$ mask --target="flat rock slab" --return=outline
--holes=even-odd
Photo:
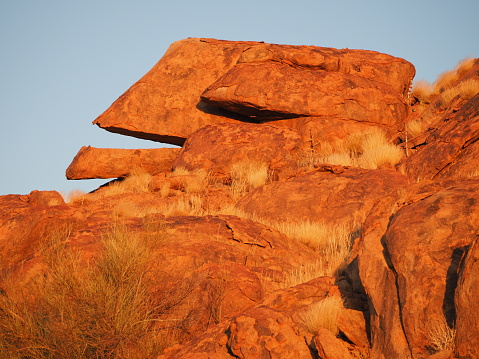
[[[354,75],[389,88],[400,96],[406,96],[415,71],[414,66],[405,60],[373,51],[324,48],[312,46],[295,46],[266,44],[258,42],[224,41],[219,40],[190,38],[173,43],[159,62],[93,122],[100,127],[112,132],[171,144],[182,145],[187,137],[198,129],[210,124],[241,121],[252,121],[248,117],[219,108],[206,103],[200,99],[205,89],[238,64],[242,66],[254,63],[266,67],[279,62],[311,70]]]
[[[381,82],[370,80],[361,76],[338,72],[305,69],[281,63],[270,62],[261,63],[238,64],[221,77],[202,94],[202,99],[206,102],[219,107],[251,117],[255,117],[263,119],[279,119],[291,117],[312,116],[337,117],[348,118],[355,121],[368,122],[391,126],[400,129],[408,113],[408,106],[402,96],[391,87]]]
[[[103,179],[123,177],[131,173],[132,170],[139,169],[152,174],[170,171],[173,163],[181,148],[134,149],[120,149],[98,148],[88,146],[84,146],[79,151],[66,171],[66,177],[71,180],[86,179],[92,179],[96,178]]]

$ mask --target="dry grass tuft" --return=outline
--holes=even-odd
[[[311,333],[317,333],[321,327],[322,328],[326,329],[338,336],[338,328],[337,324],[339,312],[343,307],[343,301],[341,297],[335,296],[330,296],[316,303],[312,304],[307,312],[302,315],[302,319],[303,323]]]
[[[270,173],[268,164],[264,162],[252,160],[247,160],[232,164],[230,169],[231,181],[231,191],[235,197],[239,197],[252,189],[265,185],[270,180]]]
[[[455,329],[449,327],[444,317],[433,323],[429,330],[428,335],[427,334],[430,344],[428,347],[432,352],[439,352],[443,350],[454,350],[454,342],[456,333]]]
[[[198,169],[191,171],[183,167],[176,167],[173,172],[170,173],[169,176],[182,176],[184,177],[183,181],[180,181],[181,186],[181,190],[187,193],[201,193],[205,192],[209,183],[211,179],[211,174],[207,171],[203,169]]]
[[[253,220],[275,229],[293,240],[301,242],[318,252],[319,258],[314,264],[304,264],[301,268],[295,269],[285,277],[285,285],[288,286],[292,283],[296,284],[303,283],[301,278],[308,278],[305,281],[322,276],[336,276],[341,274],[345,268],[350,255],[353,240],[358,233],[357,225],[353,223],[334,224],[330,224],[305,220],[294,223],[288,222],[280,222],[258,217],[254,214],[243,211],[234,206],[229,206],[221,209],[222,214],[232,215]]]
[[[302,271],[321,273],[317,276],[335,276],[340,274],[344,269],[350,254],[354,230],[352,225],[340,224],[336,224],[332,225],[318,222],[303,221],[298,223],[267,223],[272,227],[283,233],[288,237],[301,242],[313,249],[320,255],[320,259],[314,265],[314,269],[305,267],[298,271]]]
[[[428,82],[423,80],[414,81],[410,95],[412,97],[416,99],[421,103],[429,103],[431,99],[431,97],[434,91],[434,89],[433,85]]]
[[[456,85],[457,81],[473,67],[475,61],[473,58],[467,57],[459,62],[454,69],[444,72],[438,76],[434,84],[434,93],[441,93],[450,88]]]
[[[151,191],[150,187],[150,183],[152,175],[140,169],[134,169],[128,176],[121,180],[116,181],[112,182],[101,190],[102,197],[107,197],[127,193],[146,193]]]
[[[13,358],[141,358],[157,356],[161,351],[160,345],[162,341],[155,329],[156,305],[152,302],[144,277],[152,256],[152,247],[144,237],[122,225],[117,223],[103,236],[103,249],[99,257],[89,263],[82,259],[79,253],[68,247],[68,231],[53,232],[43,251],[48,269],[45,276],[40,276],[26,288],[13,283],[8,296],[0,296],[0,325],[2,332],[0,339],[0,352],[4,357]]]
[[[383,131],[376,128],[367,131],[350,135],[342,141],[341,145],[334,152],[330,153],[319,152],[306,155],[309,160],[308,167],[312,167],[316,164],[327,164],[349,166],[359,167],[369,169],[376,169],[385,165],[395,165],[401,160],[404,154],[401,148],[390,143],[387,139]],[[304,166],[304,159],[300,159],[299,164]]]
[[[172,216],[202,216],[208,214],[203,205],[203,200],[201,196],[192,194],[194,195],[187,195],[189,196],[180,197],[174,202],[168,205],[161,209],[161,213],[167,217]]]
[[[406,130],[408,134],[410,137],[414,137],[422,133],[424,130],[425,123],[423,121],[416,119],[415,119],[406,123]]]
[[[457,96],[464,100],[468,100],[475,96],[479,91],[479,80],[473,79],[469,79],[459,83],[455,86],[447,89],[441,94],[441,101],[442,105],[448,107]]]

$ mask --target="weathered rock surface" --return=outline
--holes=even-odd
[[[274,218],[278,221],[293,222],[300,220],[318,221],[329,223],[341,223],[355,221],[359,223],[379,199],[389,195],[407,185],[407,178],[399,173],[389,170],[369,170],[354,168],[344,168],[343,173],[331,173],[320,169],[312,171],[286,181],[270,183],[251,192],[240,200],[236,206],[261,218]]]
[[[479,338],[476,333],[479,333],[479,319],[478,317],[479,311],[477,307],[477,300],[479,293],[479,271],[479,248],[477,242],[477,234],[476,237],[469,246],[467,250],[467,255],[464,259],[461,271],[460,271],[455,295],[456,317],[455,325],[456,331],[455,351],[458,358],[472,358],[479,357]]]
[[[348,118],[354,121],[376,123],[389,126],[399,130],[408,113],[408,106],[400,94],[390,87],[382,83],[369,80],[359,76],[337,72],[308,70],[295,68],[286,64],[274,63],[253,63],[249,64],[238,64],[206,89],[201,97],[206,103],[254,118],[272,120],[292,117],[315,116]]]
[[[439,127],[428,135],[423,144],[418,147],[417,152],[413,154],[404,162],[403,167],[404,172],[414,181],[426,179],[443,180],[450,179],[469,178],[478,175],[477,170],[477,158],[479,154],[479,146],[477,141],[479,138],[479,94],[478,94],[461,107],[457,112],[444,117],[438,125]]]
[[[208,171],[212,171],[214,175],[229,175],[233,164],[249,160],[267,164],[270,170],[283,177],[296,172],[298,167],[295,155],[302,149],[301,137],[298,132],[290,129],[268,125],[249,124],[243,123],[241,124],[224,124],[212,125],[202,128],[190,136],[180,152],[174,163],[174,167],[184,167],[190,170],[202,168]]]
[[[173,162],[176,158],[180,150],[179,148],[134,149],[119,149],[97,148],[89,146],[84,146],[79,151],[66,171],[66,177],[71,180],[100,178],[103,179],[123,177],[131,173],[135,170],[143,171],[152,174],[156,174],[170,171],[172,167]]]
[[[458,268],[465,250],[477,236],[477,224],[479,213],[478,201],[479,197],[479,180],[469,180],[441,190],[429,197],[400,209],[392,218],[382,241],[384,246],[384,255],[396,277],[398,302],[400,306],[401,322],[413,357],[421,357],[432,351],[446,348],[435,348],[434,341],[438,334],[433,330],[442,329],[443,334],[447,327],[439,327],[445,322],[452,326],[456,318],[454,295],[456,288]],[[456,292],[459,297],[462,293]]]
[[[385,93],[379,96],[391,96],[392,104],[398,108],[391,110],[402,114],[405,109],[403,103],[395,97],[406,95],[415,71],[413,66],[405,60],[371,51],[359,50],[340,50],[310,46],[294,46],[267,44],[255,42],[238,42],[209,39],[186,39],[172,44],[161,60],[142,78],[126,92],[106,111],[93,122],[99,126],[110,131],[172,144],[181,145],[190,134],[207,125],[226,122],[251,121],[248,117],[239,115],[205,103],[199,98],[205,89],[234,67],[251,67],[268,69],[272,66],[297,72],[294,68],[284,65],[278,65],[279,62],[308,70],[299,73],[310,74],[315,78],[322,72],[342,82],[330,85],[337,89],[344,89],[345,96],[357,92],[345,78],[353,78],[355,86],[374,84],[372,89],[363,91],[378,94],[377,89],[384,89]],[[275,88],[269,88],[263,84],[262,92],[275,93]],[[346,98],[350,103],[349,109],[359,110],[354,103]],[[379,107],[373,115],[378,121],[377,114],[381,112]],[[387,119],[395,123],[401,119]],[[280,73],[272,72],[276,77]],[[385,109],[387,113],[391,113],[390,109]]]
[[[338,290],[332,285],[331,278],[324,277],[313,280],[295,287],[273,293],[255,306],[234,317],[229,321],[221,324],[202,335],[183,345],[170,348],[160,358],[193,358],[211,357],[226,358],[230,357],[247,358],[260,358],[264,357],[277,358],[315,358],[314,353],[317,349],[312,339],[312,334],[307,332],[301,322],[301,313],[307,310],[308,306],[312,303],[320,301],[330,294]],[[345,343],[340,340],[336,339],[339,343]],[[346,348],[342,353],[349,352]],[[331,334],[325,334],[329,339]],[[331,350],[331,346],[327,347]]]
[[[187,137],[200,128],[210,124],[228,122],[232,121],[229,117],[236,117],[224,111],[210,106],[200,101],[200,96],[205,89],[219,77],[236,64],[243,50],[256,43],[246,42],[235,42],[204,39],[187,39],[173,43],[159,62],[94,121],[98,126],[112,132],[177,145],[182,145]]]

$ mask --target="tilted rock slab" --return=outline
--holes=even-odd
[[[66,171],[66,177],[71,180],[100,178],[104,179],[122,177],[126,176],[135,170],[142,170],[151,174],[156,174],[170,171],[173,163],[181,148],[132,149],[120,149],[98,148],[88,146],[84,146],[79,151]]]
[[[409,177],[415,181],[426,179],[444,180],[451,179],[467,178],[478,175],[477,166],[477,159],[479,155],[479,93],[466,103],[455,113],[443,118],[441,125],[426,138],[423,145],[402,164],[402,167]]]
[[[206,102],[219,107],[251,117],[271,120],[291,117],[316,116],[348,118],[355,121],[364,122],[370,122],[400,129],[408,113],[408,106],[402,96],[388,85],[359,76],[341,72],[321,71],[294,67],[288,64],[270,62],[264,63],[238,64],[205,90],[201,98]]]
[[[414,67],[405,60],[373,51],[323,48],[312,46],[295,46],[267,44],[256,42],[240,42],[190,38],[173,43],[159,62],[93,122],[99,126],[109,131],[181,146],[187,137],[200,128],[210,124],[243,121],[252,121],[248,117],[207,104],[199,98],[207,88],[236,66],[239,68],[251,66],[279,71],[275,76],[279,76],[282,71],[300,71],[295,68],[304,68],[304,74],[316,73],[313,78],[318,77],[320,72],[326,77],[342,81],[332,87],[341,88],[351,111],[364,110],[356,105],[357,96],[347,97],[360,90],[350,87],[372,86],[372,88],[364,91],[368,97],[384,95],[377,90],[384,89],[386,98],[391,98],[393,109],[387,109],[386,119],[391,111],[402,116],[404,104],[397,97],[405,97],[415,72]],[[290,89],[291,102],[313,90],[314,87],[301,89],[295,88]],[[277,87],[265,84],[261,91],[270,93],[274,96]],[[374,121],[385,122],[376,115]],[[383,109],[382,104],[377,109],[377,114]],[[249,89],[254,92],[258,90],[256,86]],[[313,115],[317,110],[307,112]],[[275,107],[266,110],[276,111]],[[355,81],[346,81],[352,77]],[[369,112],[374,109],[369,105]]]

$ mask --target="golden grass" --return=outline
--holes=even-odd
[[[475,61],[473,58],[467,57],[459,62],[454,68],[454,69],[446,71],[439,75],[436,80],[434,84],[434,93],[441,93],[450,88],[456,85],[457,81],[473,67]]]
[[[239,197],[252,189],[265,185],[270,180],[270,173],[268,164],[264,162],[252,160],[244,160],[246,161],[237,162],[231,165],[230,169],[231,183],[231,191],[235,197]]]
[[[311,333],[317,333],[320,328],[327,329],[335,335],[338,335],[338,327],[337,323],[340,310],[344,307],[342,298],[338,296],[331,296],[311,305],[307,311],[301,317],[303,323]]]
[[[0,295],[0,353],[6,358],[135,358],[154,357],[161,352],[161,339],[155,330],[156,306],[152,301],[144,278],[152,255],[151,246],[144,237],[122,225],[117,223],[103,236],[103,249],[98,259],[87,263],[79,254],[68,247],[67,232],[53,232],[43,251],[48,269],[45,276],[41,276],[25,288],[10,282],[9,295]]]
[[[473,79],[469,79],[459,83],[455,86],[447,89],[441,94],[441,101],[442,105],[448,107],[457,96],[464,100],[468,100],[475,96],[479,91],[479,80]]]
[[[107,197],[127,193],[146,193],[151,191],[150,187],[150,183],[152,175],[140,169],[134,169],[130,174],[123,179],[113,182],[112,182],[107,186],[101,189],[102,197]]]
[[[422,133],[424,130],[425,123],[422,121],[418,119],[414,119],[412,120],[407,122],[406,125],[406,130],[408,134],[408,136],[413,137],[414,137]]]
[[[314,263],[305,264],[300,268],[295,269],[290,273],[287,274],[284,280],[287,286],[292,283],[299,284],[301,279],[294,278],[309,278],[305,281],[322,276],[333,276],[340,275],[345,268],[350,255],[354,235],[357,234],[356,224],[352,223],[342,223],[329,224],[322,222],[318,222],[303,220],[296,222],[281,222],[259,217],[254,214],[246,212],[234,206],[229,206],[220,210],[221,214],[233,215],[244,218],[247,218],[275,229],[291,239],[303,243],[314,250],[318,253],[318,260]]]
[[[330,153],[319,152],[306,154],[308,161],[304,161],[304,158],[299,160],[299,164],[304,166],[305,162],[308,167],[312,167],[316,164],[327,164],[349,166],[371,169],[376,169],[385,165],[394,165],[400,162],[404,154],[401,148],[390,143],[383,131],[377,128],[372,129],[359,133],[352,134],[342,141],[340,145]]]
[[[430,343],[427,347],[433,352],[439,352],[443,350],[454,350],[454,343],[456,332],[454,328],[450,328],[446,322],[445,318],[441,318],[434,322],[429,329],[427,336]]]
[[[184,167],[179,166],[174,169],[168,176],[179,176],[179,178],[184,177],[180,182],[181,190],[187,193],[201,193],[205,192],[209,183],[211,179],[211,174],[207,171],[203,169],[189,170]]]
[[[82,202],[87,194],[87,193],[83,191],[78,189],[73,189],[75,190],[71,190],[67,195],[64,195],[62,194],[66,203],[71,204]]]
[[[434,91],[434,89],[433,85],[426,81],[422,80],[418,80],[413,83],[412,89],[410,95],[411,97],[415,98],[421,103],[429,103],[431,99],[431,97]]]

